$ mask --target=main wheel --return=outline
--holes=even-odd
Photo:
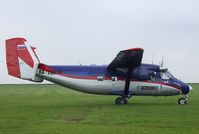
[[[116,97],[115,103],[118,105],[122,105],[127,104],[127,101],[125,97],[118,97],[117,99]]]
[[[178,100],[178,104],[181,105],[183,105],[187,103],[186,99],[184,98],[179,98]]]

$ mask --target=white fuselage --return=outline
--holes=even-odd
[[[53,74],[45,73],[43,74],[36,74],[40,77],[49,81],[78,91],[83,92],[94,94],[113,95],[120,95],[123,93],[124,89],[125,81],[123,80],[118,80],[114,81],[110,80],[104,80],[100,81],[96,79],[82,79],[72,78],[56,74]],[[177,95],[181,93],[182,92],[178,89],[174,87],[167,85],[163,83],[148,82],[140,81],[131,81],[130,84],[129,93],[132,95],[154,96],[166,96]]]

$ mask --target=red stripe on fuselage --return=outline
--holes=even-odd
[[[38,68],[44,71],[50,72],[53,73],[58,74],[59,72],[55,70],[44,64],[39,64],[39,67]]]
[[[167,86],[172,87],[181,91],[181,88],[176,86],[171,85],[171,84],[160,82],[155,82],[147,80],[148,81],[143,81],[145,82],[155,84],[159,84]]]

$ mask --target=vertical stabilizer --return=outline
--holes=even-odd
[[[37,70],[40,62],[38,57],[35,51],[36,48],[30,46],[26,44],[26,40],[23,38],[14,38],[6,40],[6,58],[8,73],[9,75],[23,79],[29,80],[31,81],[40,82],[44,80],[42,79],[37,76],[36,75]]]

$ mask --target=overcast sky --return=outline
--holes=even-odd
[[[25,83],[26,81],[17,79],[7,75],[7,70],[5,60],[5,39],[16,37],[23,37],[27,39],[30,44],[36,47],[39,54],[40,60],[44,63],[51,65],[79,65],[78,60],[82,65],[95,64],[100,65],[105,64],[109,64],[119,51],[127,48],[140,47],[144,48],[143,63],[152,63],[152,57],[154,57],[154,63],[159,64],[163,55],[165,57],[164,64],[176,77],[186,82],[199,82],[199,0],[0,0],[0,60],[1,70],[0,83]]]

